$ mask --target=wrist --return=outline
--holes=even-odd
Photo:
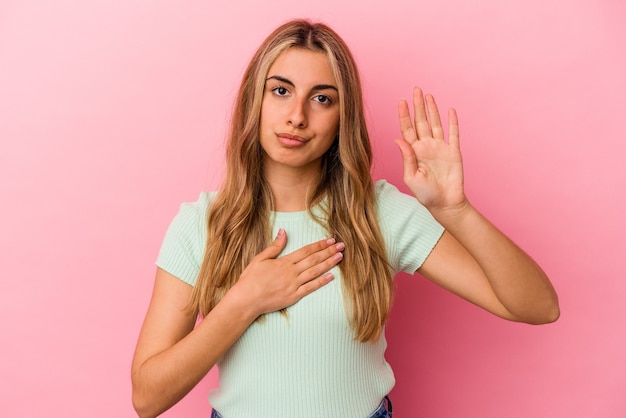
[[[222,308],[227,309],[231,314],[233,318],[238,318],[250,324],[256,320],[256,318],[262,314],[262,312],[257,312],[254,301],[250,301],[240,290],[235,284],[226,294],[218,304],[218,305],[222,305]]]
[[[447,229],[453,228],[454,226],[462,224],[469,218],[470,218],[475,211],[474,207],[470,203],[466,198],[462,203],[454,205],[438,208],[429,209],[434,218]]]

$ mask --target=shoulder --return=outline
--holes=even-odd
[[[206,230],[207,211],[218,192],[208,192],[204,191],[199,194],[199,198],[195,201],[183,202],[180,207],[170,226],[170,232],[173,230],[188,236],[189,237],[196,237],[203,241]]]
[[[178,212],[170,224],[162,243],[157,260],[157,265],[164,270],[188,283],[193,285],[202,261],[207,233],[206,229],[207,211],[216,194],[215,192],[202,192],[196,201],[182,203]]]
[[[192,214],[205,214],[210,204],[214,199],[217,193],[216,191],[202,191],[199,195],[197,201],[189,201],[181,203],[179,212],[187,213]]]
[[[180,227],[186,225],[195,224],[199,222],[205,222],[207,211],[217,192],[208,192],[204,191],[199,194],[197,201],[188,201],[181,203],[178,211],[171,224]]]
[[[436,222],[426,207],[421,204],[414,196],[401,192],[397,187],[385,180],[379,180],[375,182],[375,191],[379,222],[383,225],[395,225],[395,229],[403,230],[409,223],[412,228],[434,227],[437,230],[441,229],[440,225]]]
[[[402,192],[394,185],[383,179],[381,179],[376,181],[374,185],[376,200],[379,210],[384,213],[389,210],[400,209],[411,209],[426,210],[415,197]]]
[[[375,192],[377,204],[377,216],[381,231],[386,243],[390,263],[395,269],[412,273],[419,268],[443,233],[443,227],[435,220],[427,209],[413,196],[403,193],[395,186],[384,180],[378,180],[375,184]]]

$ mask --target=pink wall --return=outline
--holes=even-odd
[[[398,152],[391,140],[399,134],[395,118],[396,102],[418,84],[436,95],[442,107],[455,106],[460,114],[468,193],[474,204],[537,259],[551,276],[560,294],[563,318],[551,326],[533,327],[498,320],[420,279],[400,276],[397,302],[388,328],[389,356],[399,381],[392,395],[399,417],[626,417],[626,333],[626,282],[623,277],[626,189],[624,115],[626,108],[626,6],[619,0],[553,2],[549,1],[385,1],[384,6],[326,0],[314,2],[273,1],[215,6],[209,2],[117,1],[4,1],[0,4],[0,330],[0,415],[8,417],[131,417],[129,367],[136,338],[150,295],[155,259],[163,233],[181,201],[195,199],[200,189],[215,187],[221,175],[222,135],[238,80],[254,48],[271,29],[288,18],[304,16],[327,21],[346,38],[361,65],[377,158],[376,175],[401,184]],[[165,416],[207,416],[206,393],[215,380],[211,374],[192,394]]]

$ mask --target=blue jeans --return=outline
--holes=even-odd
[[[381,402],[377,409],[371,414],[367,418],[392,418],[392,404],[390,398],[386,396]],[[210,418],[224,418],[214,409],[213,409]]]
[[[387,396],[385,396],[378,408],[367,418],[392,418],[392,404],[390,398]]]

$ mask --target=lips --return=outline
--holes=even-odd
[[[305,144],[308,140],[304,137],[288,133],[277,133],[276,135],[280,143],[286,146],[291,147],[300,146]]]

